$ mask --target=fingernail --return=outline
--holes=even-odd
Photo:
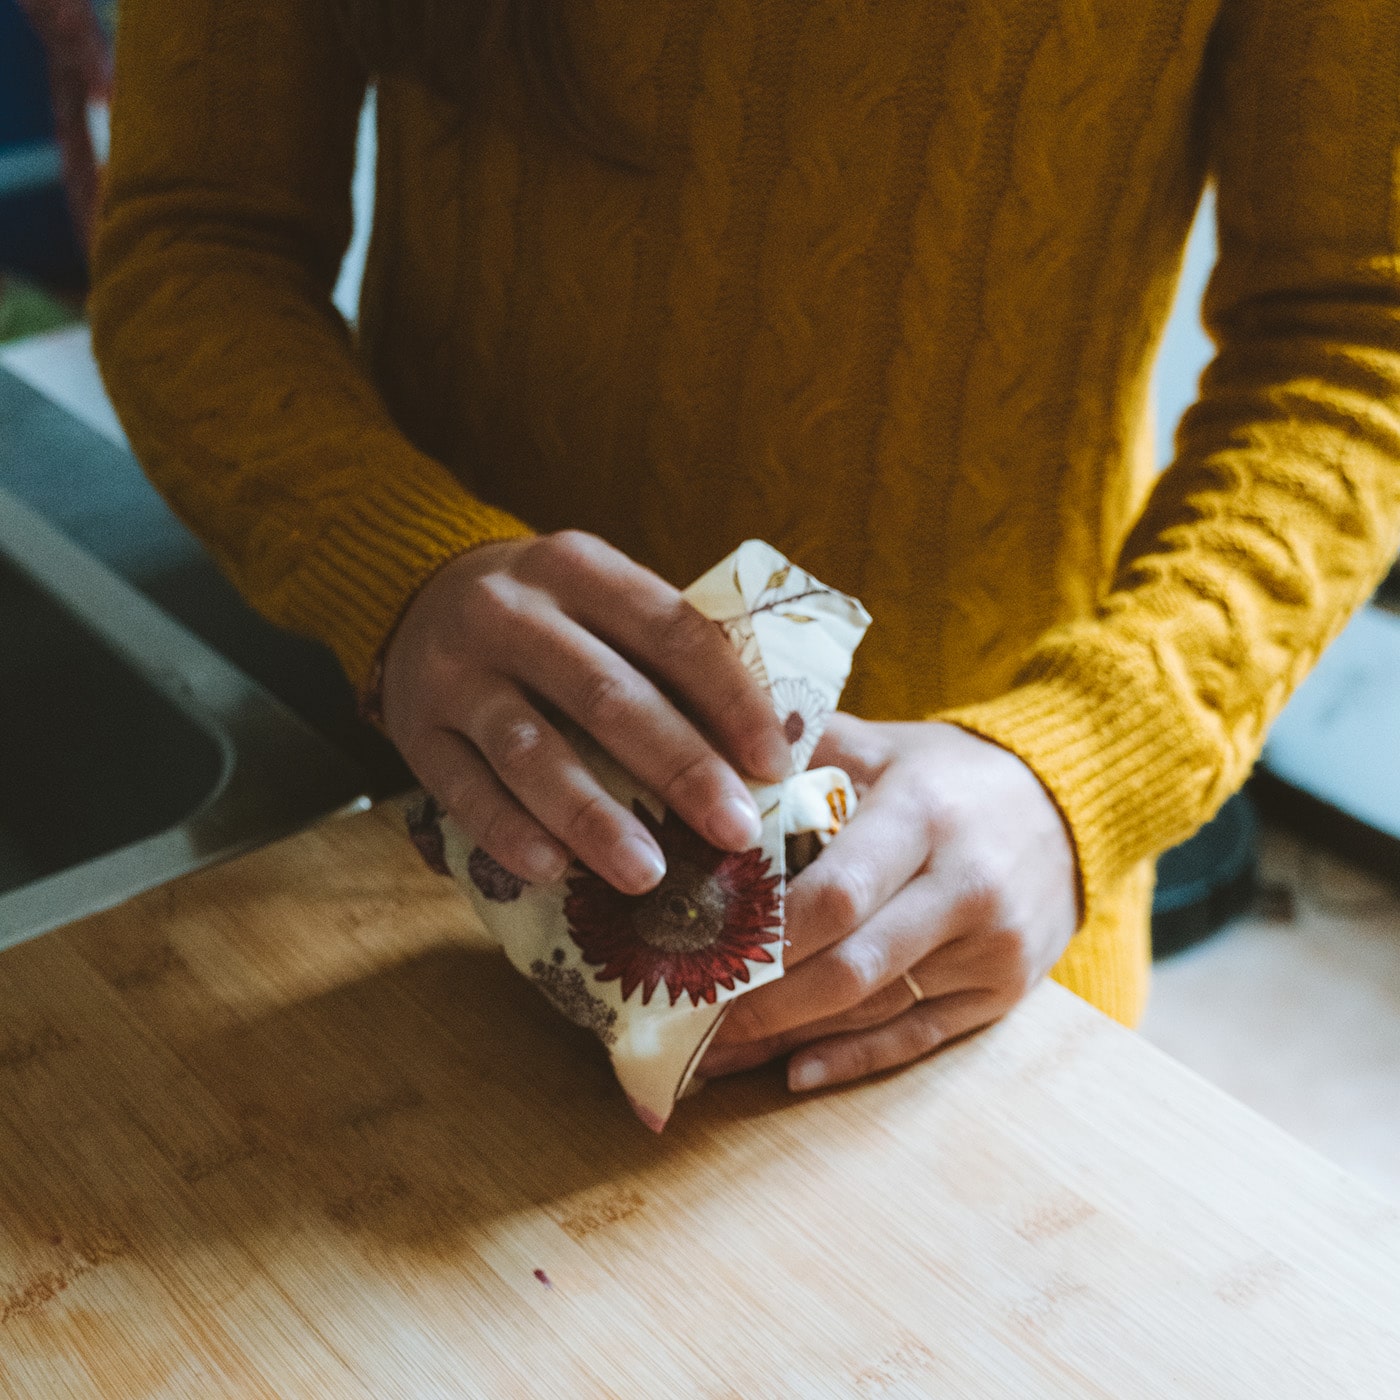
[[[649,841],[636,837],[628,837],[622,844],[621,856],[617,867],[619,876],[626,885],[633,887],[640,893],[654,888],[666,874],[665,860],[657,847]]]
[[[762,834],[762,823],[760,813],[752,798],[746,793],[742,797],[735,795],[724,798],[710,822],[710,833],[713,844],[726,848],[737,845],[749,847],[759,844]]]
[[[812,1058],[795,1062],[789,1066],[788,1083],[789,1091],[798,1092],[814,1089],[826,1083],[829,1077],[829,1070],[825,1063],[819,1059]]]

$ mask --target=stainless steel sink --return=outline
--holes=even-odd
[[[268,693],[7,492],[0,490],[0,949],[106,907],[185,872],[298,829],[331,812],[368,806],[364,772]]]

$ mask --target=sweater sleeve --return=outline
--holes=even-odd
[[[111,160],[97,234],[90,312],[95,348],[112,400],[146,472],[252,604],[273,621],[331,645],[354,685],[364,686],[381,643],[418,586],[442,563],[477,543],[529,533],[518,520],[473,498],[445,468],[416,449],[396,427],[361,365],[330,296],[350,233],[350,190],[355,134],[366,81],[340,34],[331,0],[123,0],[116,58]]]
[[[1159,479],[1119,558],[1113,585],[1092,616],[1047,633],[1031,653],[1008,694],[941,715],[1009,748],[1029,764],[1059,803],[1077,844],[1085,915],[1130,868],[1189,836],[1247,776],[1273,717],[1322,651],[1383,576],[1400,539],[1400,12],[1393,0],[1233,0],[1223,8],[1201,97],[1219,220],[1219,255],[1205,298],[1205,320],[1217,351],[1177,432],[1175,460]]]

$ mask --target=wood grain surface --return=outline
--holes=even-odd
[[[595,1043],[565,1024],[487,943],[454,886],[422,869],[390,805],[177,882],[116,910],[0,954],[0,1394],[24,1397],[792,1397],[1387,1397],[1400,1396],[1400,1210],[1050,983],[996,1027],[912,1069],[857,1088],[799,1100],[770,1072],[708,1087],[658,1139],[632,1118]]]

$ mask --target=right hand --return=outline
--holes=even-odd
[[[641,822],[608,794],[532,698],[538,696],[574,721],[691,827],[719,848],[740,851],[759,844],[759,812],[736,768],[761,781],[776,781],[787,773],[789,751],[771,703],[718,628],[661,579],[594,535],[567,530],[554,535],[480,545],[446,564],[421,588],[403,615],[385,652],[381,695],[384,727],[419,780],[470,838],[513,874],[536,884],[558,880],[575,857],[626,894],[642,894],[655,887],[666,871],[662,852]]]

